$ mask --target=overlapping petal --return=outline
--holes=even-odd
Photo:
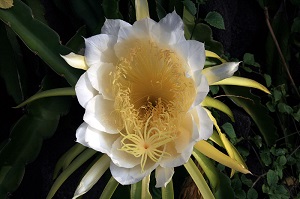
[[[100,131],[103,131],[112,134],[118,134],[123,127],[123,123],[121,118],[120,117],[116,112],[114,108],[114,102],[109,100],[104,99],[102,95],[98,95],[91,99],[87,104],[85,113],[83,118],[86,123],[92,127]]]
[[[79,102],[81,106],[85,108],[87,104],[98,92],[92,86],[91,82],[89,81],[87,73],[84,73],[79,79],[75,87],[76,95]]]
[[[85,46],[86,44],[85,53],[85,58],[86,62],[89,67],[98,66],[102,64],[103,63],[116,63],[117,61],[115,54],[113,50],[113,47],[117,41],[117,39],[115,36],[104,34],[100,34],[91,37],[87,39],[85,39]]]

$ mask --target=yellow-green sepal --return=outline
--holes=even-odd
[[[200,192],[203,197],[203,198],[208,199],[215,199],[215,198],[203,176],[191,158],[190,158],[186,164],[184,164],[185,167],[188,172],[192,178],[198,188]]]
[[[245,174],[251,173],[250,171],[241,164],[235,160],[221,152],[213,146],[207,142],[203,140],[197,142],[194,147],[195,148],[200,152],[206,156],[226,166],[230,168],[238,171]]]
[[[152,199],[152,197],[149,190],[150,176],[149,174],[148,176],[144,177],[141,181],[131,185],[130,198],[133,199],[138,199],[142,198],[147,199]]]
[[[119,184],[112,176],[109,181],[107,183],[99,199],[110,199],[115,191]]]
[[[266,87],[259,83],[251,79],[245,78],[243,77],[233,76],[228,78],[227,78],[217,82],[212,83],[211,85],[231,85],[247,87],[255,88],[260,90],[268,94],[272,94],[270,92]]]
[[[234,117],[232,112],[228,106],[222,102],[214,98],[208,96],[207,95],[201,103],[201,106],[206,107],[211,107],[221,111],[230,117],[230,118],[234,123]]]
[[[147,0],[135,0],[136,17],[136,21],[141,20],[145,18],[149,18],[150,17],[149,15],[149,11],[148,4]]]

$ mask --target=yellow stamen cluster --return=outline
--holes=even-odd
[[[125,128],[121,133],[123,137],[121,150],[126,152],[140,159],[142,173],[147,166],[159,161],[161,158],[172,155],[168,151],[173,142],[178,136],[178,128],[183,117],[190,107],[195,97],[195,88],[193,80],[185,76],[186,72],[185,63],[172,51],[159,46],[150,40],[142,41],[136,40],[126,44],[126,46],[131,46],[120,60],[113,75],[113,88],[115,95],[115,110],[121,115]]]

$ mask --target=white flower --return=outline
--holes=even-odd
[[[106,154],[111,158],[110,170],[114,178],[122,184],[132,184],[138,182],[154,170],[157,182],[156,187],[165,186],[171,180],[175,167],[185,164],[190,157],[195,143],[200,140],[210,138],[214,125],[200,104],[206,96],[209,90],[208,81],[211,83],[231,76],[238,66],[228,67],[224,70],[219,68],[203,70],[205,59],[204,44],[197,41],[186,40],[184,36],[183,23],[179,16],[174,11],[157,23],[149,18],[137,21],[132,25],[120,20],[106,20],[101,34],[85,39],[86,48],[84,56],[70,54],[64,57],[67,62],[74,67],[87,69],[77,83],[75,88],[79,103],[85,108],[84,122],[76,132],[77,142]],[[219,73],[226,75],[219,79]]]

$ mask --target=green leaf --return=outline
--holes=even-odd
[[[33,102],[28,108],[28,114],[22,116],[12,129],[9,140],[0,152],[0,169],[2,181],[0,184],[0,189],[2,193],[14,192],[19,185],[23,177],[25,165],[33,161],[37,156],[41,148],[43,140],[52,136],[56,130],[61,116],[68,112],[70,104],[70,98],[60,98],[55,97],[51,98],[43,99],[38,102]]]
[[[26,4],[31,8],[34,18],[44,23],[44,24],[48,24],[45,18],[45,9],[40,0],[25,0]]]
[[[102,27],[105,20],[104,13],[102,9],[100,8],[102,7],[101,2],[103,1],[85,0],[86,1],[78,0],[72,0],[70,2],[72,10],[74,11],[78,18],[79,18],[86,24],[88,31],[91,35],[99,34],[101,31],[101,27]]]
[[[57,162],[54,171],[53,178],[54,180],[57,176],[60,170],[65,170],[76,157],[83,152],[86,148],[86,147],[78,143],[76,143],[73,147],[66,152]]]
[[[110,199],[115,191],[119,184],[112,176],[106,185],[100,197],[100,199]]]
[[[222,44],[221,43],[214,40],[213,40],[211,28],[207,25],[202,23],[199,23],[195,24],[195,17],[189,12],[185,9],[184,8],[183,16],[183,20],[185,27],[184,26],[185,37],[188,39],[192,39],[205,43],[205,49],[208,50],[212,51],[219,55],[221,55],[224,53]]]
[[[300,17],[296,17],[293,22],[291,29],[292,32],[300,33]]]
[[[247,193],[247,199],[257,199],[258,198],[258,194],[256,190],[254,188],[250,188]]]
[[[275,102],[277,102],[281,100],[282,98],[282,92],[280,90],[276,89],[273,91],[273,94]]]
[[[269,146],[273,144],[277,138],[278,135],[276,134],[277,130],[273,120],[269,115],[268,109],[260,103],[260,98],[252,94],[251,93],[249,88],[240,87],[232,86],[222,86],[225,92],[236,104],[244,109],[251,117],[257,126],[261,133],[264,138],[265,141]]]
[[[68,87],[66,88],[59,88],[43,91],[37,93],[29,98],[28,99],[17,106],[14,108],[19,108],[25,106],[25,105],[30,103],[36,100],[48,97],[61,96],[74,96],[76,95],[75,90],[73,87]]]
[[[292,115],[296,121],[300,122],[300,108],[297,112],[292,114]]]
[[[259,67],[259,64],[255,61],[254,56],[254,55],[249,53],[245,53],[243,57],[243,60],[244,64],[250,65],[252,66]]]
[[[68,65],[60,56],[60,54],[67,54],[71,51],[60,44],[60,40],[58,36],[54,31],[44,24],[37,20],[32,17],[31,9],[20,0],[14,0],[14,5],[11,9],[5,10],[0,10],[0,19],[6,23],[21,38],[28,48],[44,60],[55,72],[61,76],[65,77],[72,87],[75,85],[81,73],[81,71],[75,69]]]
[[[215,11],[211,11],[213,12],[209,12],[206,16],[204,20],[209,24],[214,27],[216,28],[225,30],[225,27],[223,18],[221,14]]]
[[[269,166],[272,162],[272,160],[270,156],[270,151],[267,149],[263,150],[260,152],[260,157],[262,161],[265,165],[265,166]]]
[[[242,183],[249,187],[251,187],[253,184],[253,182],[244,175],[242,175],[241,178]]]
[[[195,4],[190,0],[184,0],[183,3],[185,7],[190,14],[195,15],[197,11]]]
[[[47,199],[52,199],[56,192],[69,176],[75,171],[84,163],[88,160],[94,155],[97,153],[92,149],[87,149],[85,150],[73,161],[72,162],[58,177],[53,184],[46,198]]]
[[[0,44],[1,42],[0,49],[0,76],[4,81],[8,94],[13,97],[13,98],[16,103],[20,103],[23,101],[26,94],[26,85],[25,78],[26,76],[24,64],[23,65],[21,54],[17,40],[16,35],[9,29],[7,29],[5,25],[1,23],[0,26]]]
[[[277,161],[280,166],[284,166],[287,162],[287,161],[286,157],[282,155],[283,156],[278,157]]]
[[[227,122],[228,123],[226,123],[221,126],[222,128],[225,132],[231,139],[235,139],[236,137],[236,135],[233,127],[232,124],[231,124]]]
[[[166,10],[164,8],[161,3],[163,2],[157,1],[156,2],[156,9],[157,15],[159,19],[160,20],[166,16],[167,14]]]
[[[280,102],[278,105],[278,108],[279,112],[283,113],[292,114],[293,113],[293,109],[288,105],[284,103]]]
[[[278,178],[278,177],[275,171],[271,170],[270,169],[267,173],[267,181],[269,186],[272,186],[277,184],[279,179]]]
[[[215,194],[215,198],[217,199],[234,198],[234,191],[232,187],[231,186],[231,182],[229,177],[223,173],[222,172],[218,172],[218,177],[220,181],[220,185]]]
[[[119,10],[119,0],[103,0],[102,3],[102,8],[106,17],[109,19],[121,19],[123,18]]]
[[[219,86],[209,86],[210,89],[209,89],[212,94],[213,95],[217,94],[219,91]]]
[[[238,189],[240,190],[236,190],[235,193],[235,197],[239,199],[246,199],[246,194],[244,190],[242,189]]]
[[[267,87],[270,87],[272,82],[271,77],[270,75],[266,74],[264,74],[264,76],[266,83]]]

